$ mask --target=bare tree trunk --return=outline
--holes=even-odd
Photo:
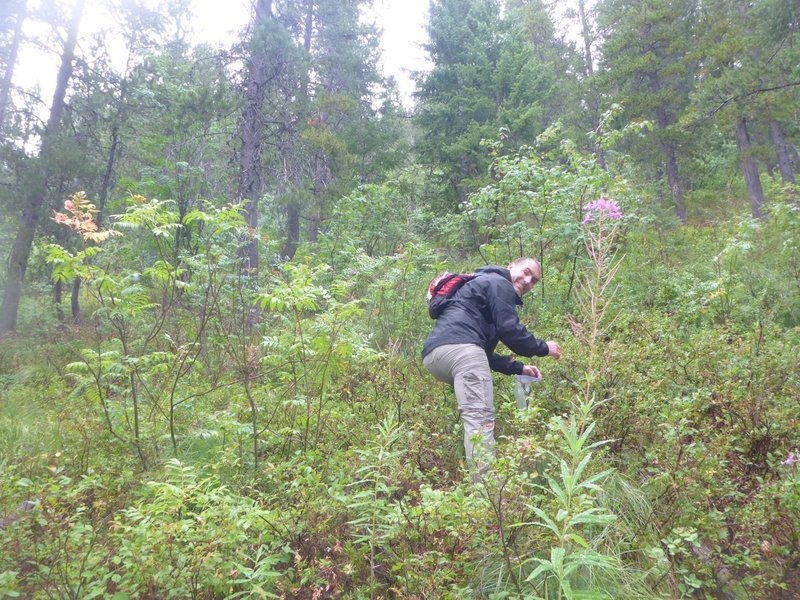
[[[287,217],[287,237],[280,256],[285,260],[290,260],[294,257],[300,242],[300,204],[291,201],[286,207]],[[310,55],[312,46],[315,11],[315,0],[306,0],[306,9],[303,35],[303,46],[306,53]],[[308,102],[310,81],[307,73],[300,88],[301,94],[300,106],[307,106]],[[309,237],[311,241],[315,241],[320,222],[315,213],[309,220]],[[315,201],[317,194],[317,182],[315,177],[314,195]]]
[[[0,314],[0,334],[15,330],[24,277],[40,212],[46,192],[47,172],[47,159],[51,151],[51,146],[58,132],[64,109],[64,101],[69,81],[73,72],[73,62],[79,24],[84,6],[86,0],[79,0],[75,6],[63,52],[57,78],[57,83],[46,128],[42,136],[38,165],[26,179],[24,204],[17,233],[13,244],[9,261],[2,310]]]
[[[670,143],[662,143],[666,157],[666,169],[668,181],[672,196],[674,209],[681,222],[685,222],[687,218],[684,198],[685,194],[679,174],[676,152],[674,144]]]
[[[100,191],[98,198],[98,212],[95,219],[99,229],[103,215],[112,181],[115,163],[118,156],[119,138],[119,126],[115,124],[112,128],[111,133],[111,145]]]
[[[578,0],[578,12],[581,28],[581,34],[584,47],[584,51],[585,73],[587,80],[591,79],[594,73],[592,47],[592,37],[585,5],[585,0]],[[601,132],[600,128],[599,109],[600,104],[597,96],[590,89],[589,93],[593,96],[588,100],[592,115],[592,124],[595,134],[599,136]],[[607,170],[604,152],[599,139],[595,146],[595,151],[598,163],[603,170]]]
[[[778,122],[773,119],[769,121],[770,136],[775,147],[776,153],[781,174],[784,183],[794,185],[796,182],[792,168],[788,150],[785,138]]]
[[[262,172],[262,150],[264,125],[263,112],[268,74],[270,21],[272,17],[272,0],[256,0],[247,80],[245,84],[245,105],[240,122],[240,131],[242,142],[239,159],[239,184],[237,197],[239,202],[244,202],[244,211],[251,237],[241,252],[245,270],[253,277],[257,276],[259,267],[258,238],[258,205],[263,189]]]
[[[47,174],[41,166],[35,175],[24,179],[25,187],[27,191],[20,221],[12,248],[9,260],[2,309],[0,316],[0,334],[16,330],[16,322],[22,289],[22,285],[30,253],[39,211],[42,204],[42,197],[45,192],[44,178]]]
[[[318,235],[321,224],[321,216],[318,211],[310,216],[308,220],[309,222],[308,234],[309,238],[308,241],[311,243],[316,243],[318,240]]]
[[[788,144],[788,149],[790,154],[792,158],[792,161],[794,165],[794,170],[800,171],[800,155],[795,144],[791,143],[792,144]]]
[[[325,200],[324,196],[325,188],[331,183],[333,176],[329,167],[328,157],[325,150],[318,150],[314,156],[313,212],[309,220],[309,242],[316,243],[318,238],[318,234],[325,210]],[[318,126],[323,130],[328,127],[329,114],[323,110],[318,113]],[[328,73],[321,85],[328,92],[334,92],[334,84],[331,77]]]
[[[314,12],[315,0],[307,0],[306,9],[306,15],[304,29],[304,48],[307,53],[310,52],[313,33]]]
[[[591,49],[592,40],[585,5],[585,0],[578,0],[578,11],[581,27],[581,34],[584,47],[585,74],[589,76],[593,75],[593,57]]]
[[[659,205],[664,205],[666,201],[663,191],[663,182],[664,174],[663,165],[657,163],[654,168],[655,168],[655,172],[654,177],[658,185],[655,191],[656,195]]]
[[[285,207],[287,220],[286,239],[280,254],[281,259],[288,261],[294,257],[300,242],[300,229],[301,203],[290,201]],[[315,12],[316,5],[315,0],[305,0],[305,14],[303,30],[303,47],[306,53],[310,55],[313,39]],[[299,100],[297,104],[305,110],[308,105],[310,80],[309,73],[305,72],[299,86]],[[293,136],[297,135],[293,125],[287,124],[285,131]],[[314,231],[314,237],[319,226],[317,222],[316,226],[310,224],[309,235]],[[285,167],[285,179],[290,181],[293,177]],[[316,182],[313,195],[316,199]],[[311,221],[313,223],[313,216]]]
[[[309,220],[309,231],[308,229],[309,242],[316,243],[318,238],[318,234],[321,224],[324,208],[324,199],[323,194],[326,186],[329,180],[329,171],[327,167],[327,159],[323,152],[318,152],[315,157],[314,162],[314,177],[313,196],[314,204],[313,213]],[[327,118],[324,113],[320,115],[320,126],[324,128]]]
[[[73,324],[79,325],[82,321],[82,314],[80,306],[79,296],[82,280],[80,277],[76,277],[73,282],[71,297],[71,311]]]
[[[681,222],[685,222],[687,217],[685,205],[685,196],[681,178],[679,172],[675,144],[669,141],[662,139],[661,146],[665,156],[665,167],[667,174],[668,181],[671,192],[674,210]],[[658,128],[665,133],[668,129],[672,122],[665,106],[662,104],[657,107],[656,112],[656,120]],[[650,89],[654,94],[660,91],[661,87],[661,83],[656,73],[650,74]]]
[[[54,283],[53,293],[54,295],[54,302],[56,309],[57,316],[60,323],[63,323],[65,319],[65,316],[62,304],[62,299],[63,281],[60,279]]]
[[[6,112],[11,91],[11,88],[18,51],[22,36],[22,25],[26,15],[26,7],[24,2],[20,2],[19,11],[17,15],[13,37],[5,64],[6,69],[0,89],[0,126],[1,128],[5,120]]]
[[[281,258],[288,261],[294,257],[299,243],[300,229],[299,215],[300,209],[297,203],[292,202],[287,205],[287,239],[281,251]]]
[[[763,189],[761,183],[757,163],[751,152],[751,143],[745,117],[740,117],[736,123],[736,139],[751,206],[751,213],[754,218],[763,218],[765,215],[763,211],[764,197]]]

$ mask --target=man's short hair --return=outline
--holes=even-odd
[[[516,267],[528,262],[532,262],[539,266],[538,261],[531,257],[520,257],[511,262],[508,266],[514,266]]]

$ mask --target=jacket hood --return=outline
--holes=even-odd
[[[510,271],[506,268],[495,265],[488,265],[477,269],[475,272],[476,275],[495,274],[501,275],[501,276],[510,281],[511,281]]]
[[[509,269],[495,265],[487,265],[476,270],[475,275],[497,274],[513,284]],[[522,306],[523,302],[520,296],[517,293],[515,288],[515,305]]]

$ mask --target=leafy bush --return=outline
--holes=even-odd
[[[7,557],[2,566],[9,573],[14,566],[19,589],[66,597],[196,597],[200,595],[270,595],[280,565],[291,556],[275,532],[276,513],[257,505],[252,499],[235,494],[212,477],[204,477],[194,468],[172,460],[167,466],[166,480],[149,482],[136,493],[137,499],[128,507],[116,509],[110,503],[118,500],[119,484],[106,477],[91,475],[76,481],[57,473],[53,480],[38,489],[30,482],[24,486],[37,500],[31,514],[22,516],[3,537]]]

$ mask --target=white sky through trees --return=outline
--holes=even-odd
[[[382,61],[384,75],[395,77],[404,105],[411,106],[411,95],[414,91],[413,72],[428,69],[430,65],[421,46],[427,38],[426,28],[429,0],[375,0],[373,8],[365,18],[374,20],[382,30]],[[252,0],[191,0],[192,17],[189,23],[193,42],[225,47],[231,45],[250,20]],[[21,49],[14,79],[17,86],[26,89],[32,89],[38,84],[44,104],[48,106],[53,91],[61,48],[54,44],[48,27],[29,19],[25,23],[24,31],[27,38],[36,42]],[[81,36],[85,41],[91,34],[110,27],[103,0],[88,0],[81,24]],[[75,0],[62,0],[61,5],[70,7]],[[29,0],[29,6],[36,7],[42,0]]]

